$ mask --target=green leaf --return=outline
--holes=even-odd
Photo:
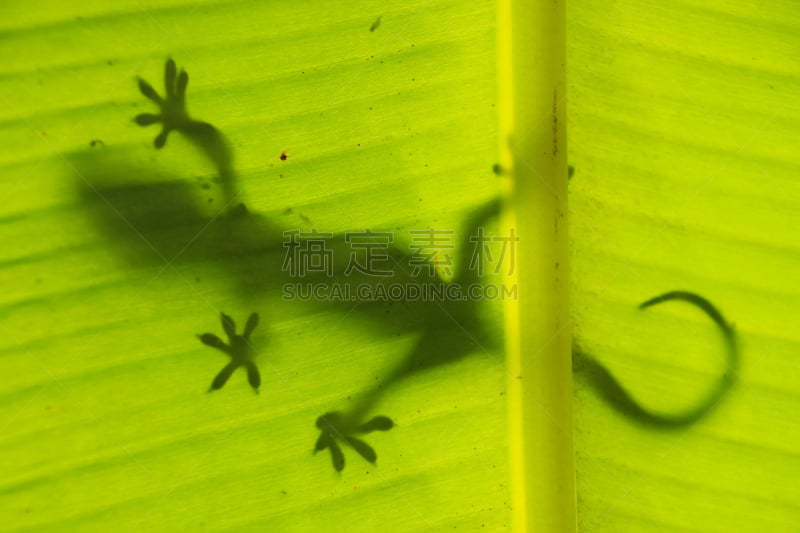
[[[409,255],[413,230],[461,230],[465,218],[497,197],[494,7],[491,3],[429,2],[154,2],[4,3],[0,9],[0,134],[2,275],[4,291],[0,303],[3,331],[0,394],[0,482],[4,529],[137,530],[251,529],[277,531],[344,531],[469,529],[480,523],[492,530],[509,523],[505,407],[499,303],[414,311],[401,304],[365,305],[288,301],[282,299],[284,231],[382,231],[394,233],[394,249]],[[364,408],[363,429],[378,429],[341,445],[343,472],[336,473],[327,452],[313,454],[320,435],[314,421],[325,412],[349,412]],[[209,395],[205,390],[227,362],[212,348],[231,341],[231,358],[253,349],[261,379],[259,396],[252,393],[244,367],[232,371],[225,386]],[[173,57],[166,76],[176,89],[162,87],[166,58]],[[165,124],[163,132],[139,126],[157,121]],[[191,74],[183,111],[179,97],[188,79]],[[487,333],[475,334],[477,313]],[[450,252],[461,263],[462,248]]]
[[[668,290],[691,290],[711,300],[733,324],[741,349],[741,365],[732,389],[705,419],[688,428],[660,431],[614,411],[580,375],[576,374],[576,464],[579,528],[584,531],[791,531],[800,523],[800,498],[795,481],[800,475],[799,375],[795,369],[800,339],[796,333],[800,234],[797,133],[800,129],[798,47],[800,12],[794,2],[743,3],[739,2],[578,2],[568,3],[569,159],[576,171],[570,183],[572,271],[572,308],[575,338],[618,379],[643,407],[659,413],[679,413],[700,403],[726,369],[726,350],[715,327],[703,313],[687,305],[665,304],[642,312],[635,309],[639,302]]]
[[[398,1],[264,3],[174,0],[73,3],[44,0],[0,4],[0,239],[0,320],[6,340],[0,346],[0,495],[4,530],[163,530],[376,531],[502,530],[525,521],[571,527],[572,473],[569,442],[574,424],[578,525],[581,531],[791,531],[800,520],[797,352],[798,242],[798,35],[800,14],[793,3],[569,2],[567,10],[568,114],[564,121],[565,98],[562,58],[563,23],[531,25],[512,33],[494,2]],[[487,234],[502,234],[494,216],[505,181],[544,169],[542,184],[565,185],[566,163],[563,137],[569,127],[569,255],[559,245],[521,235],[527,303],[538,302],[527,273],[537,270],[536,250],[547,250],[546,268],[561,269],[549,289],[568,286],[573,337],[601,376],[616,379],[636,408],[621,410],[576,366],[573,424],[564,375],[515,375],[519,361],[504,362],[503,311],[521,317],[514,302],[431,306],[285,299],[287,238],[299,232],[332,232],[336,261],[342,261],[344,232],[390,232],[394,239],[387,259],[397,266],[414,251],[414,231],[453,230],[458,237],[449,263],[427,274],[398,273],[396,281],[470,279],[467,232],[487,223]],[[694,307],[669,304],[637,311],[640,302],[675,289],[700,294],[732,321],[742,360],[732,388],[695,424],[663,431],[630,414],[692,412],[726,373],[726,348],[709,316]],[[518,62],[552,70],[552,80],[533,79],[513,100],[495,87],[506,74],[496,42],[536,37],[535,53]],[[530,134],[548,149],[508,165],[509,138],[497,132],[502,110],[526,108],[546,110]],[[567,306],[542,294],[537,324],[523,324],[509,336],[566,325]],[[546,235],[551,221],[518,194],[517,215]],[[553,434],[517,433],[514,423],[527,410],[555,428]],[[539,385],[560,391],[551,412],[521,393]],[[526,15],[562,9],[563,2],[511,2]],[[212,394],[205,393],[222,367],[228,382]],[[515,354],[539,365],[534,353]],[[538,164],[522,173],[519,162]]]

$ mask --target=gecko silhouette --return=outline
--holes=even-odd
[[[233,156],[229,141],[217,128],[206,122],[193,120],[188,113],[186,105],[186,94],[189,78],[188,74],[183,68],[178,73],[175,61],[168,57],[164,75],[165,95],[163,99],[150,84],[142,78],[138,78],[138,86],[142,94],[158,106],[160,114],[144,113],[135,116],[134,121],[141,126],[147,126],[158,123],[162,124],[162,130],[153,141],[157,150],[164,147],[170,132],[176,131],[182,134],[213,162],[223,187],[225,204],[229,210],[240,209],[237,199],[233,166]]]
[[[156,148],[162,148],[170,131],[182,133],[212,161],[223,185],[224,216],[201,201],[209,184],[193,185],[173,176],[161,176],[158,182],[143,180],[149,169],[122,164],[109,151],[75,154],[71,163],[81,176],[79,192],[100,229],[108,235],[126,261],[138,265],[214,265],[245,302],[251,302],[255,295],[276,294],[286,282],[297,281],[285,273],[286,243],[284,222],[239,207],[229,143],[213,125],[189,119],[184,100],[189,76],[169,59],[165,69],[166,98],[162,99],[144,80],[138,80],[141,93],[161,107],[161,115],[138,115],[135,120],[142,126],[162,122],[163,130],[155,139]],[[378,454],[356,435],[391,429],[394,424],[388,416],[368,416],[386,393],[411,376],[458,361],[471,354],[503,351],[501,324],[485,320],[479,301],[423,300],[394,302],[365,299],[357,302],[311,300],[296,303],[298,309],[334,308],[358,318],[369,330],[386,335],[415,335],[414,347],[345,410],[323,413],[315,422],[320,433],[313,451],[329,450],[334,468],[341,471],[346,464],[337,440],[352,448],[367,461],[375,463]],[[392,275],[381,277],[357,272],[346,273],[346,265],[337,259],[349,256],[350,246],[345,233],[330,234],[326,241],[334,259],[329,272],[314,272],[302,280],[306,283],[336,283],[373,288],[409,283],[441,289],[451,286],[467,287],[485,282],[473,267],[471,237],[498,216],[501,202],[497,198],[470,211],[457,235],[462,239],[455,247],[454,276],[449,282],[442,279],[435,268],[408,269],[408,250],[391,245],[383,251]],[[575,344],[574,351],[575,368],[617,411],[640,423],[661,427],[688,426],[709,413],[733,384],[739,352],[732,329],[708,300],[692,293],[675,291],[645,302],[644,308],[671,300],[682,300],[703,309],[722,330],[729,350],[728,367],[714,391],[692,411],[675,415],[654,413],[641,406],[602,364]]]

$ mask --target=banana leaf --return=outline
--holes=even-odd
[[[531,408],[513,390],[522,380],[507,362],[505,325],[517,302],[493,297],[457,303],[300,298],[286,286],[363,283],[373,290],[385,283],[502,285],[500,268],[473,279],[477,228],[500,241],[505,235],[498,199],[519,175],[502,155],[502,42],[509,23],[493,2],[375,2],[133,1],[72,3],[41,0],[0,5],[0,191],[2,360],[0,391],[0,507],[5,530],[171,530],[378,531],[502,530],[519,524],[531,501],[548,499],[547,487],[518,498],[515,412]],[[558,156],[575,170],[568,184],[569,249],[561,264],[570,269],[568,319],[576,349],[574,417],[560,423],[574,428],[577,528],[584,531],[791,531],[800,519],[797,352],[798,236],[798,45],[799,11],[789,2],[759,6],[715,1],[699,6],[574,2],[566,5],[566,104],[567,147]],[[391,235],[386,258],[395,268],[391,276],[344,276],[354,234]],[[701,309],[675,301],[637,310],[646,299],[675,289],[701,294],[733,324],[739,361],[726,367],[725,337]],[[333,265],[300,277],[287,266],[297,235],[327,243]],[[730,376],[730,388],[697,420],[671,428],[649,423],[643,412],[665,419],[700,406],[721,376]],[[434,229],[452,241],[420,263],[407,264]],[[597,372],[612,376],[639,410],[622,408]],[[556,28],[539,53],[560,47]],[[532,446],[520,447],[526,459],[540,452]],[[549,177],[566,188],[566,172]],[[541,465],[564,457],[536,456]]]
[[[668,417],[689,411],[710,396],[722,376],[730,370],[731,387],[703,419],[688,427],[660,426],[613,408],[587,377],[576,371],[575,418],[576,475],[579,529],[588,531],[794,531],[800,523],[800,494],[795,483],[800,473],[798,338],[794,325],[800,317],[795,303],[800,289],[800,232],[797,133],[800,129],[798,42],[800,11],[794,2],[664,2],[576,2],[567,5],[569,118],[570,206],[573,335],[582,350],[603,363],[644,410]],[[733,328],[740,350],[738,366],[729,367],[725,343],[713,321],[695,306],[676,301],[639,311],[640,302],[667,290],[692,290],[713,302]]]

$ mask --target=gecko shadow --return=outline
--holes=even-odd
[[[225,196],[224,191],[219,191],[215,180],[198,180],[194,183],[174,174],[131,163],[125,152],[111,147],[101,151],[84,151],[66,155],[77,198],[98,230],[129,265],[147,267],[202,262],[221,263],[223,267],[230,269],[236,255],[252,247],[281,250],[281,235],[278,229],[262,222],[258,216],[249,216],[242,203],[234,210],[221,209],[215,200]],[[256,245],[253,231],[259,235]],[[236,238],[243,233],[247,238]]]
[[[611,406],[631,420],[641,425],[665,430],[682,428],[694,424],[711,413],[736,383],[740,360],[739,348],[734,330],[715,306],[702,296],[686,291],[671,291],[643,302],[639,307],[643,310],[662,303],[674,300],[688,303],[702,310],[717,326],[721,334],[726,353],[726,368],[709,390],[695,405],[683,411],[670,414],[656,412],[646,407],[636,400],[606,367],[580,347],[577,342],[573,344],[573,369],[577,376],[589,386]]]
[[[97,227],[126,262],[136,265],[181,266],[196,263],[214,265],[246,303],[260,297],[278,300],[287,283],[297,283],[297,277],[286,271],[288,235],[293,236],[296,230],[285,231],[286,224],[249,211],[237,203],[231,155],[223,136],[214,126],[188,118],[185,107],[186,72],[176,73],[175,63],[168,59],[165,71],[166,98],[162,100],[146,82],[139,80],[140,91],[161,108],[161,115],[140,115],[135,119],[141,126],[161,122],[165,127],[156,140],[156,148],[163,148],[168,132],[175,130],[187,136],[215,164],[221,191],[211,190],[210,182],[193,186],[174,175],[151,176],[153,171],[126,163],[109,150],[73,155],[69,160],[79,177],[77,191]],[[382,249],[388,276],[348,269],[343,258],[349,258],[353,246],[346,233],[330,234],[315,240],[328,246],[330,265],[306,274],[301,281],[308,286],[333,285],[350,288],[357,300],[313,298],[291,301],[293,307],[309,310],[332,309],[353,317],[372,331],[386,335],[416,335],[415,347],[344,412],[327,412],[315,422],[320,432],[314,452],[329,449],[335,470],[344,469],[344,457],[337,441],[347,444],[369,462],[375,462],[378,454],[356,435],[390,429],[394,423],[386,416],[366,417],[386,393],[411,376],[452,363],[477,352],[496,353],[503,348],[501,325],[487,320],[479,300],[444,297],[431,299],[375,298],[376,294],[390,294],[390,286],[428,287],[434,294],[452,294],[451,289],[479,286],[485,282],[473,267],[472,237],[499,214],[500,200],[493,200],[469,213],[462,226],[456,251],[455,274],[449,282],[442,279],[431,260],[423,269],[408,263],[409,252],[392,245]],[[612,406],[638,422],[673,427],[691,424],[709,413],[732,384],[738,353],[733,332],[713,306],[697,294],[673,292],[645,302],[645,307],[671,299],[682,299],[703,309],[722,329],[730,350],[729,369],[718,388],[697,408],[676,416],[656,414],[639,405],[604,366],[575,346],[576,367]],[[213,209],[203,198],[212,193],[222,200]]]
[[[321,433],[316,450],[330,448],[334,467],[341,471],[345,462],[336,442],[346,443],[371,463],[377,457],[368,445],[354,436],[365,431],[387,430],[393,425],[388,417],[366,417],[384,395],[410,376],[457,361],[468,354],[481,352],[498,353],[503,349],[500,324],[490,324],[481,313],[478,299],[463,299],[469,287],[482,286],[477,270],[465,267],[471,263],[471,237],[500,211],[497,199],[472,211],[457,234],[463,237],[455,246],[454,277],[446,283],[432,264],[411,265],[409,250],[390,244],[380,250],[381,260],[377,266],[385,275],[357,269],[348,272],[353,249],[347,233],[332,233],[323,240],[331,261],[327,268],[297,277],[286,271],[285,264],[289,253],[287,237],[279,224],[262,215],[244,210],[234,213],[215,211],[202,201],[209,190],[164,173],[156,181],[146,182],[147,170],[124,162],[124,157],[110,150],[89,151],[69,156],[71,170],[81,178],[75,181],[78,198],[110,247],[130,266],[156,268],[168,265],[181,270],[195,262],[214,267],[246,303],[262,298],[280,299],[286,284],[312,287],[335,286],[353,298],[328,299],[306,298],[288,302],[295,313],[331,310],[351,317],[365,329],[385,337],[415,336],[414,348],[394,367],[379,376],[375,386],[354,400],[347,412],[329,412],[319,417],[316,424]],[[404,292],[411,286],[424,289],[430,298],[404,298]],[[393,297],[393,288],[401,288]]]
[[[279,224],[262,215],[243,211],[235,215],[221,215],[202,203],[207,189],[182,182],[175,176],[162,175],[159,183],[140,183],[147,170],[120,164],[119,158],[105,158],[110,152],[90,151],[71,157],[71,164],[83,178],[78,181],[81,200],[108,241],[127,262],[136,265],[162,266],[166,261],[178,267],[196,262],[214,264],[244,301],[251,303],[260,295],[278,300],[286,283],[293,284],[300,280],[307,286],[338,285],[355,295],[358,287],[366,287],[365,294],[388,293],[390,285],[418,285],[441,291],[479,285],[484,282],[475,269],[465,268],[473,259],[469,238],[499,215],[500,201],[494,200],[472,211],[462,225],[455,261],[456,275],[446,284],[432,268],[413,273],[408,264],[408,250],[388,246],[384,254],[392,275],[383,277],[353,271],[346,275],[346,261],[351,250],[345,234],[331,234],[325,241],[332,259],[329,271],[311,272],[299,279],[286,272],[287,240]],[[369,330],[383,336],[417,335],[414,346],[393,368],[388,368],[372,387],[356,398],[345,412],[328,412],[317,418],[316,426],[321,431],[314,451],[329,449],[335,470],[344,469],[344,455],[336,441],[347,444],[368,461],[375,462],[378,454],[356,435],[393,427],[392,420],[384,416],[367,417],[383,397],[409,377],[461,360],[469,354],[501,352],[503,343],[500,325],[487,320],[478,301],[454,299],[399,301],[366,298],[355,301],[311,298],[290,302],[296,313],[332,310],[348,315]],[[740,355],[733,329],[709,301],[694,293],[673,291],[642,303],[642,310],[674,299],[699,307],[720,329],[727,352],[727,367],[711,391],[692,408],[682,413],[668,414],[652,412],[636,400],[605,366],[575,343],[572,350],[576,377],[591,386],[611,407],[638,424],[665,429],[689,426],[711,413],[734,384]]]
[[[224,192],[224,203],[227,209],[236,209],[238,204],[233,166],[233,154],[229,142],[222,132],[209,123],[192,119],[189,115],[186,105],[186,94],[189,78],[188,73],[182,68],[179,73],[175,62],[170,58],[166,61],[164,75],[165,97],[161,97],[149,83],[142,78],[138,78],[138,86],[142,95],[153,102],[159,109],[159,114],[143,113],[136,116],[133,120],[142,127],[161,123],[162,129],[153,141],[157,150],[165,147],[170,132],[178,131],[215,165],[218,177]]]

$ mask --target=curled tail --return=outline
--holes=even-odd
[[[672,291],[650,299],[640,304],[639,308],[643,309],[672,300],[681,300],[694,305],[702,310],[716,323],[723,337],[727,355],[726,369],[701,401],[694,406],[684,411],[671,414],[657,413],[641,405],[603,365],[577,345],[573,345],[573,360],[575,372],[580,374],[598,394],[621,413],[642,424],[667,429],[688,426],[700,420],[713,411],[735,383],[739,365],[739,349],[734,330],[724,318],[717,308],[704,298],[694,293],[683,291]]]

